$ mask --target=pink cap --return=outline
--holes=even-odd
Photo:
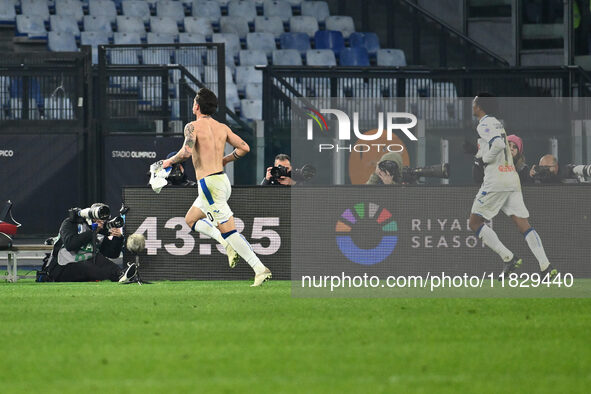
[[[507,138],[508,141],[511,142],[515,143],[517,146],[519,153],[523,154],[523,142],[521,138],[516,135],[512,134],[514,135],[509,135]]]

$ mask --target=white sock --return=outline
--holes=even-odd
[[[513,259],[514,255],[510,250],[505,247],[499,239],[496,233],[489,227],[484,223],[476,233],[478,237],[482,239],[485,244],[486,245],[501,257],[504,262],[507,262]]]
[[[219,230],[215,227],[213,225],[208,219],[201,219],[196,222],[193,226],[193,230],[206,235],[211,238],[215,240],[223,246],[226,247],[228,243],[224,239],[221,234]]]
[[[550,263],[547,257],[540,238],[533,227],[524,233],[524,237],[530,249],[538,261],[541,271],[544,271],[550,264]]]
[[[253,251],[251,246],[245,238],[235,230],[222,234],[225,239],[232,247],[254,270],[255,274],[259,274],[263,272],[266,268],[259,259]]]

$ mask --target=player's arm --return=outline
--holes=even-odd
[[[250,150],[249,145],[237,135],[228,128],[227,135],[227,142],[235,148],[232,152],[223,158],[223,166],[233,161],[235,161],[245,156]]]
[[[162,164],[163,168],[167,168],[177,163],[180,163],[192,156],[192,152],[194,148],[195,144],[195,140],[194,127],[192,123],[188,123],[185,127],[184,132],[185,139],[184,140],[183,145],[176,155],[175,155],[169,159],[164,160]]]

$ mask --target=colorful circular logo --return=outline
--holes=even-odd
[[[393,251],[397,245],[398,237],[393,233],[397,232],[397,221],[391,220],[392,214],[387,209],[379,207],[379,205],[372,203],[366,204],[362,202],[354,205],[353,209],[349,208],[344,211],[336,224],[336,239],[338,247],[345,257],[355,263],[365,265],[371,265],[379,263],[386,259]],[[377,246],[369,249],[362,249],[355,244],[350,234],[359,222],[368,219],[374,219],[377,227],[381,229],[382,237]]]

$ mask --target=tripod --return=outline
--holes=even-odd
[[[131,264],[135,265],[136,272],[135,276],[133,280],[126,283],[125,284],[137,283],[139,285],[148,284],[152,284],[152,282],[142,280],[141,277],[139,267],[140,267],[139,256],[137,253],[131,252],[135,257],[135,261]]]

